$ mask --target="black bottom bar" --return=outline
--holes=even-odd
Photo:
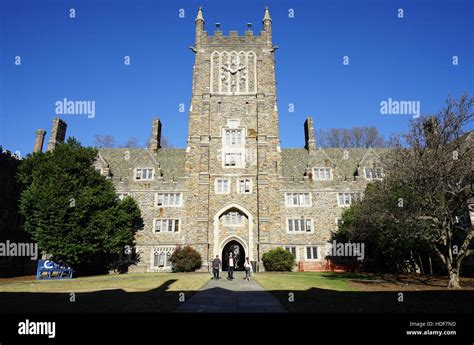
[[[177,314],[170,313],[153,314],[95,314],[0,314],[0,345],[15,344],[470,344],[474,344],[474,314],[320,314],[316,313],[298,314]],[[18,335],[19,324],[26,321],[33,322],[55,321],[55,338],[50,338],[46,335]],[[423,333],[408,335],[407,331]],[[438,335],[433,332],[451,333]]]

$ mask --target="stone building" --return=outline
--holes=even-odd
[[[120,197],[131,196],[137,201],[141,209],[144,226],[136,235],[137,250],[141,259],[130,271],[158,271],[170,269],[169,257],[177,246],[190,245],[197,249],[203,258],[204,269],[215,255],[227,257],[229,250],[239,255],[239,266],[247,255],[260,271],[262,254],[273,248],[282,247],[294,253],[300,270],[328,270],[324,249],[337,227],[342,210],[358,198],[369,180],[381,177],[383,165],[381,157],[383,149],[325,149],[316,147],[313,120],[309,116],[304,124],[304,147],[293,149],[280,148],[275,71],[275,46],[272,39],[272,20],[267,8],[264,13],[263,30],[256,36],[249,28],[242,37],[235,30],[224,36],[218,28],[212,36],[205,31],[203,14],[200,8],[195,21],[195,44],[191,48],[195,55],[187,146],[182,149],[161,147],[161,121],[155,117],[152,123],[152,135],[148,148],[100,148],[96,166],[102,174],[111,178]],[[55,118],[48,146],[49,150],[64,139],[67,124]]]

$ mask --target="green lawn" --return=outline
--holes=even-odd
[[[0,282],[0,303],[3,312],[20,312],[24,311],[53,312],[59,311],[82,312],[115,312],[119,311],[130,312],[136,311],[153,312],[170,311],[178,304],[181,291],[187,299],[209,281],[210,275],[206,273],[144,273],[142,274],[108,275],[91,277],[77,278],[70,280],[63,280],[10,282],[6,281]],[[75,293],[75,302],[70,301],[70,293]]]
[[[370,275],[351,273],[321,272],[297,272],[275,273],[265,272],[267,273],[260,273],[255,275],[255,278],[259,284],[267,290],[306,290],[312,288],[329,289],[339,291],[357,291],[357,290],[349,286],[348,281],[354,279],[372,279]]]

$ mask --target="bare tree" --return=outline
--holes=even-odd
[[[131,137],[121,146],[124,148],[138,148],[139,146],[138,141],[135,137]]]
[[[115,142],[115,138],[113,136],[109,135],[102,135],[96,134],[94,137],[94,144],[96,147],[103,148],[110,148],[114,147]]]
[[[429,117],[422,117],[412,121],[409,132],[401,137],[393,136],[391,140],[393,149],[384,160],[386,164],[384,179],[368,186],[365,192],[364,199],[346,214],[349,232],[362,238],[368,234],[372,234],[369,238],[384,238],[385,243],[379,244],[382,250],[389,250],[393,247],[399,246],[426,244],[441,260],[446,268],[448,276],[448,288],[460,288],[459,277],[462,261],[469,255],[473,254],[474,227],[470,219],[470,210],[474,197],[472,182],[474,155],[472,133],[468,134],[468,129],[473,123],[474,98],[464,95],[458,100],[448,98],[445,106],[437,116]]]
[[[424,200],[423,207],[419,209],[417,219],[421,220],[427,224],[425,235],[431,242],[434,250],[446,266],[449,277],[448,288],[460,288],[459,277],[461,263],[466,256],[474,254],[474,250],[470,249],[471,241],[474,237],[474,228],[467,219],[469,215],[468,211],[469,201],[473,196],[473,192],[470,179],[472,174],[473,162],[473,142],[466,140],[465,131],[467,126],[472,126],[474,99],[464,94],[458,101],[449,97],[443,110],[436,116],[428,118],[421,118],[414,121],[408,134],[403,137],[407,144],[407,149],[400,147],[394,150],[391,159],[389,178],[401,185],[409,186],[418,195]]]
[[[338,128],[332,128],[326,131],[320,129],[317,133],[316,140],[318,146],[323,147],[332,147],[337,148],[348,147],[352,148],[363,147],[367,148],[370,147],[384,147],[385,143],[383,138],[375,127],[354,127],[350,129]]]
[[[364,128],[363,129],[364,135],[364,139],[362,143],[363,147],[383,147],[384,145],[384,141],[383,137],[379,134],[377,128],[373,127],[366,127]]]
[[[172,148],[172,145],[170,145],[168,140],[166,136],[163,134],[161,134],[161,138],[160,145],[161,148]],[[146,144],[148,148],[151,139],[151,135],[150,137],[146,143]]]
[[[166,136],[162,135],[161,138],[161,143],[160,143],[162,148],[170,148],[172,147],[168,140]]]

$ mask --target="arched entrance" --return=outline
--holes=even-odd
[[[233,252],[234,262],[234,270],[241,271],[239,270],[244,270],[245,255],[245,251],[242,245],[236,240],[232,240],[225,245],[222,252],[222,270],[226,272],[228,268],[229,254]]]
[[[213,233],[213,258],[217,255],[221,256],[222,260],[224,266],[224,260],[226,257],[220,255],[224,254],[224,247],[232,241],[235,241],[234,246],[235,244],[240,245],[243,259],[245,260],[245,256],[248,256],[251,262],[253,259],[253,231],[254,223],[252,213],[245,207],[237,203],[230,203],[218,210],[214,216],[213,224],[214,228]],[[248,228],[248,236],[239,236],[235,234],[230,234],[228,233],[226,238],[222,239],[220,231],[220,217],[233,210],[240,212],[247,218]]]

